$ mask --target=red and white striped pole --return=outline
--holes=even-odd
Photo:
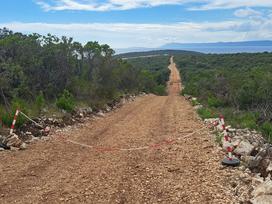
[[[10,133],[10,134],[14,134],[13,133],[15,126],[17,118],[20,112],[18,109],[17,109],[15,113],[13,121],[11,126]]]
[[[231,144],[231,136],[230,138],[227,130],[227,129],[225,125],[225,121],[223,116],[221,115],[219,120],[223,130],[223,134],[225,142],[228,144],[226,150],[227,148],[228,155],[222,162],[223,165],[234,166],[238,166],[240,163],[239,159],[238,159],[234,157],[233,156],[232,151],[233,153],[233,148]]]

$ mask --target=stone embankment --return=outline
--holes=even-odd
[[[9,129],[5,128],[0,129],[0,151],[9,150],[23,150],[27,148],[27,144],[40,140],[48,140],[50,132],[60,131],[64,128],[70,127],[75,124],[83,123],[91,118],[98,117],[104,117],[106,113],[107,113],[121,107],[126,103],[134,101],[137,96],[141,97],[147,95],[146,93],[140,93],[138,96],[134,95],[126,95],[115,101],[106,105],[101,109],[94,109],[90,107],[82,108],[76,108],[72,113],[68,113],[64,111],[64,116],[60,118],[55,117],[51,117],[41,116],[33,119],[39,126],[30,121],[28,122],[18,129],[16,129],[14,133],[10,134]]]
[[[272,144],[268,143],[264,138],[261,133],[255,130],[245,129],[237,129],[230,126],[226,127],[229,136],[231,137],[231,145],[234,149],[233,152],[235,156],[241,160],[241,164],[238,168],[241,172],[236,172],[238,177],[233,183],[234,189],[242,189],[247,196],[251,203],[256,204],[268,204],[272,203]],[[220,125],[220,118],[211,118],[203,120],[205,124],[210,127],[216,141],[218,142],[219,148],[222,152],[227,152],[227,147],[230,144],[224,140],[222,125]],[[197,99],[186,94],[185,98],[190,101],[191,101],[196,110],[204,107],[200,104],[196,104]]]

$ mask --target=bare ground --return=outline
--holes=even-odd
[[[171,73],[169,84],[169,96],[152,96],[138,97],[135,102],[127,104],[120,109],[110,113],[103,118],[91,120],[80,127],[64,133],[53,135],[49,141],[41,141],[31,145],[26,151],[0,153],[1,160],[0,167],[0,203],[119,203],[235,203],[229,192],[230,188],[228,181],[229,173],[220,167],[220,161],[222,157],[218,152],[208,131],[198,119],[191,105],[183,97],[178,96],[181,88],[179,73],[172,59],[170,67]],[[132,151],[119,151],[120,148],[144,147],[149,147]],[[68,139],[90,146],[81,146],[67,141]],[[191,134],[200,129],[202,131]]]

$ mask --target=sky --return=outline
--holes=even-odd
[[[268,40],[272,39],[272,0],[0,0],[0,27],[6,27],[14,31],[28,34],[33,32],[45,35],[49,33],[59,36],[64,36],[73,37],[75,41],[83,43],[90,41],[98,41],[99,43],[108,44],[114,48],[141,47],[155,48],[168,43],[220,42],[258,40]]]

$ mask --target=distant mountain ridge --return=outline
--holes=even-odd
[[[176,50],[154,50],[150,51],[134,52],[132,52],[124,53],[116,55],[114,57],[127,59],[132,58],[139,58],[152,57],[166,55],[184,54],[196,55],[203,54],[201,53],[192,51]]]
[[[230,42],[225,42],[203,43],[170,43],[157,48],[133,48],[117,49],[117,54],[123,53],[136,52],[140,52],[156,50],[183,50],[199,52],[206,53],[241,53],[246,52],[244,53],[265,52],[272,52],[272,41],[268,40],[265,40],[261,41],[252,41]]]
[[[159,48],[168,49],[190,47],[210,47],[227,46],[271,46],[272,48],[272,41],[267,40],[265,41],[250,41],[232,42],[224,42],[206,43],[170,43],[162,46]]]

